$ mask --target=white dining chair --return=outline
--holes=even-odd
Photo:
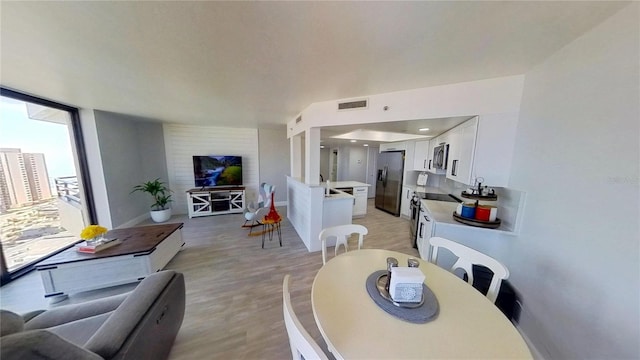
[[[336,257],[338,253],[338,249],[340,245],[344,246],[345,252],[348,252],[348,247],[347,240],[352,234],[357,233],[359,237],[358,240],[358,249],[362,248],[364,236],[368,234],[368,229],[362,225],[354,224],[346,224],[323,229],[319,234],[319,238],[321,242],[322,250],[323,265],[326,264],[326,240],[331,237],[336,237],[335,252]]]
[[[472,265],[481,265],[487,267],[494,273],[488,290],[486,296],[489,300],[495,303],[499,292],[502,281],[509,277],[509,272],[507,268],[499,262],[491,257],[480,252],[450,240],[440,237],[430,237],[429,242],[432,248],[430,263],[437,264],[438,249],[441,247],[445,248],[452,252],[458,258],[451,268],[452,272],[459,268],[465,271],[467,275],[467,282],[472,285],[473,283],[473,276]]]
[[[328,358],[319,346],[304,328],[298,319],[294,311],[291,303],[289,287],[290,285],[290,275],[288,274],[284,276],[283,285],[283,311],[285,326],[289,339],[293,360],[300,360],[302,356],[306,360],[317,359],[328,360]]]

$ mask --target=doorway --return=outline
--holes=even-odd
[[[333,182],[337,181],[338,161],[338,149],[333,149],[331,150],[330,161],[331,165],[330,163],[331,168],[330,173],[330,180]]]

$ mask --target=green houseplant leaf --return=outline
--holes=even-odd
[[[172,201],[170,192],[172,191],[158,178],[152,181],[148,181],[134,187],[131,193],[138,191],[149,193],[153,198],[154,202],[151,206],[152,210],[165,210],[168,208],[168,204]]]

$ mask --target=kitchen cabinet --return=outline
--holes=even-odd
[[[367,210],[368,190],[369,186],[368,184],[354,181],[339,181],[331,183],[332,187],[331,191],[332,193],[336,192],[340,194],[352,195],[352,217],[365,217]]]
[[[362,217],[366,215],[367,211],[367,204],[368,186],[354,187],[353,188],[354,204],[352,216],[355,217]]]
[[[431,215],[424,206],[420,206],[419,219],[417,232],[416,236],[417,236],[416,242],[420,256],[424,260],[428,260],[429,250],[429,245],[428,241],[431,237],[433,232],[434,226]]]
[[[427,171],[429,167],[432,160],[430,158],[430,141],[415,141],[414,154],[413,170],[423,171]]]
[[[453,129],[449,138],[450,144],[446,177],[455,181],[470,185],[474,183],[472,176],[472,169],[475,147],[478,122],[478,116]]]
[[[449,144],[449,158],[447,172],[447,178],[468,185],[473,185],[476,178],[480,177],[484,179],[483,183],[489,186],[502,187],[508,187],[518,119],[517,114],[513,113],[478,116],[445,133]]]
[[[411,218],[411,215],[410,204],[413,194],[414,190],[413,187],[407,186],[403,186],[402,188],[401,201],[400,213],[401,217],[410,218]]]
[[[353,201],[351,197],[343,195],[339,196],[335,196],[329,197],[324,197],[322,205],[322,220],[321,229],[336,226],[350,224],[352,223],[353,209],[352,205]],[[318,237],[312,237],[313,241],[317,241]]]

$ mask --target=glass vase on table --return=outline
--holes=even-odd
[[[101,244],[105,241],[104,234],[101,234],[87,240],[86,241],[87,246],[96,246]]]

